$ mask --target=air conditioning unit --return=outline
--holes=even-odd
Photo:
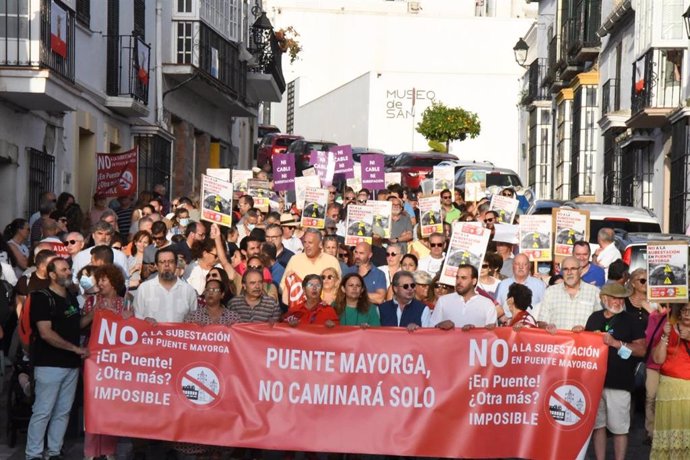
[[[422,10],[421,3],[417,1],[411,1],[407,3],[407,7],[408,13],[412,13],[414,14],[418,13]]]

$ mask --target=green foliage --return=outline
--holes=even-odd
[[[433,102],[431,106],[427,107],[423,113],[422,120],[417,126],[416,130],[421,134],[429,141],[436,141],[446,145],[446,152],[450,142],[457,140],[464,140],[468,137],[473,138],[477,137],[480,133],[481,128],[479,119],[476,113],[470,112],[465,110],[460,107],[452,108],[446,106],[441,102]]]
[[[428,141],[428,143],[431,150],[435,152],[446,153],[447,151],[445,144],[441,142],[433,140]]]

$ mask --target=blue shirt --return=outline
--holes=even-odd
[[[537,305],[542,301],[546,287],[546,285],[539,279],[532,276],[529,276],[524,283],[521,283],[529,288],[532,293],[532,305]],[[508,318],[512,317],[512,314],[506,304],[507,296],[509,288],[516,280],[512,277],[499,282],[495,295],[496,301],[503,307],[504,311]]]
[[[280,288],[279,286],[282,279],[284,275],[285,269],[280,263],[276,262],[270,268],[271,275],[273,282],[280,292]]]
[[[582,276],[582,280],[588,284],[592,284],[599,288],[603,287],[606,281],[605,276],[605,272],[603,268],[591,263],[590,262],[588,271]]]
[[[372,266],[369,272],[364,277],[365,285],[367,289],[368,293],[373,293],[380,289],[387,290],[387,285],[385,275],[378,267]],[[348,268],[347,273],[358,273],[358,268],[356,265]]]

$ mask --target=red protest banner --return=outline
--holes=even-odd
[[[97,170],[96,193],[109,197],[116,197],[126,195],[135,195],[137,191],[138,177],[138,146],[128,151],[116,154],[97,153]]]
[[[91,355],[85,365],[85,400],[86,428],[88,432],[197,443],[283,450],[451,457],[575,458],[586,443],[593,426],[606,371],[607,350],[598,334],[565,332],[554,335],[529,328],[516,332],[509,328],[444,331],[424,328],[411,334],[398,328],[299,327],[242,324],[231,327],[160,323],[157,327],[137,319],[121,320],[106,311],[95,318],[90,343]]]

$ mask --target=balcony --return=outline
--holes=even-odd
[[[522,99],[522,105],[527,106],[536,101],[541,101],[549,99],[549,92],[543,86],[543,82],[547,72],[547,60],[543,58],[537,58],[530,65],[527,72],[528,87],[527,92]]]
[[[105,105],[114,111],[129,117],[145,117],[149,115],[148,103],[150,64],[150,47],[141,38],[131,35],[123,35],[121,36],[107,36],[107,80],[106,91],[107,95]]]
[[[195,97],[224,110],[230,116],[256,116],[256,112],[247,106],[247,67],[246,62],[241,61],[239,46],[223,37],[202,21],[194,20],[172,20],[174,36],[172,51],[173,55],[171,61],[163,64],[163,72],[168,82],[168,89],[166,93],[183,87],[192,92]]]
[[[574,61],[579,64],[583,64],[587,61],[591,61],[599,54],[601,42],[599,37],[596,33],[601,25],[601,0],[577,0],[575,6],[574,14],[570,19],[572,22],[568,39],[568,54],[573,57]]]
[[[629,110],[621,110],[621,87],[619,78],[611,78],[606,81],[602,87],[602,97],[601,118],[598,122],[602,132],[604,133],[613,128],[626,129],[626,121],[629,117]]]
[[[74,110],[73,97],[76,93],[73,86],[75,77],[75,18],[72,12],[58,3],[45,0],[39,2],[9,2],[0,17],[3,24],[4,35],[0,35],[0,78],[3,83],[0,89],[0,97],[28,110],[40,110],[61,112]],[[36,7],[35,12],[30,9]]]
[[[668,115],[681,105],[683,101],[681,91],[682,75],[683,49],[656,49],[652,48],[641,58],[633,64],[631,99],[631,117],[626,121],[626,125],[631,128],[657,128],[663,126],[667,121]]]
[[[548,52],[547,71],[542,83],[544,87],[548,89],[551,88],[556,91],[562,87],[562,85],[558,71],[559,60],[558,47],[560,36],[554,35],[551,39],[548,46]]]
[[[275,35],[271,32],[269,41],[264,50],[261,50],[255,58],[257,62],[255,66],[251,67],[248,76],[248,86],[247,90],[249,99],[254,102],[281,102],[286,85],[282,71],[282,53]]]

